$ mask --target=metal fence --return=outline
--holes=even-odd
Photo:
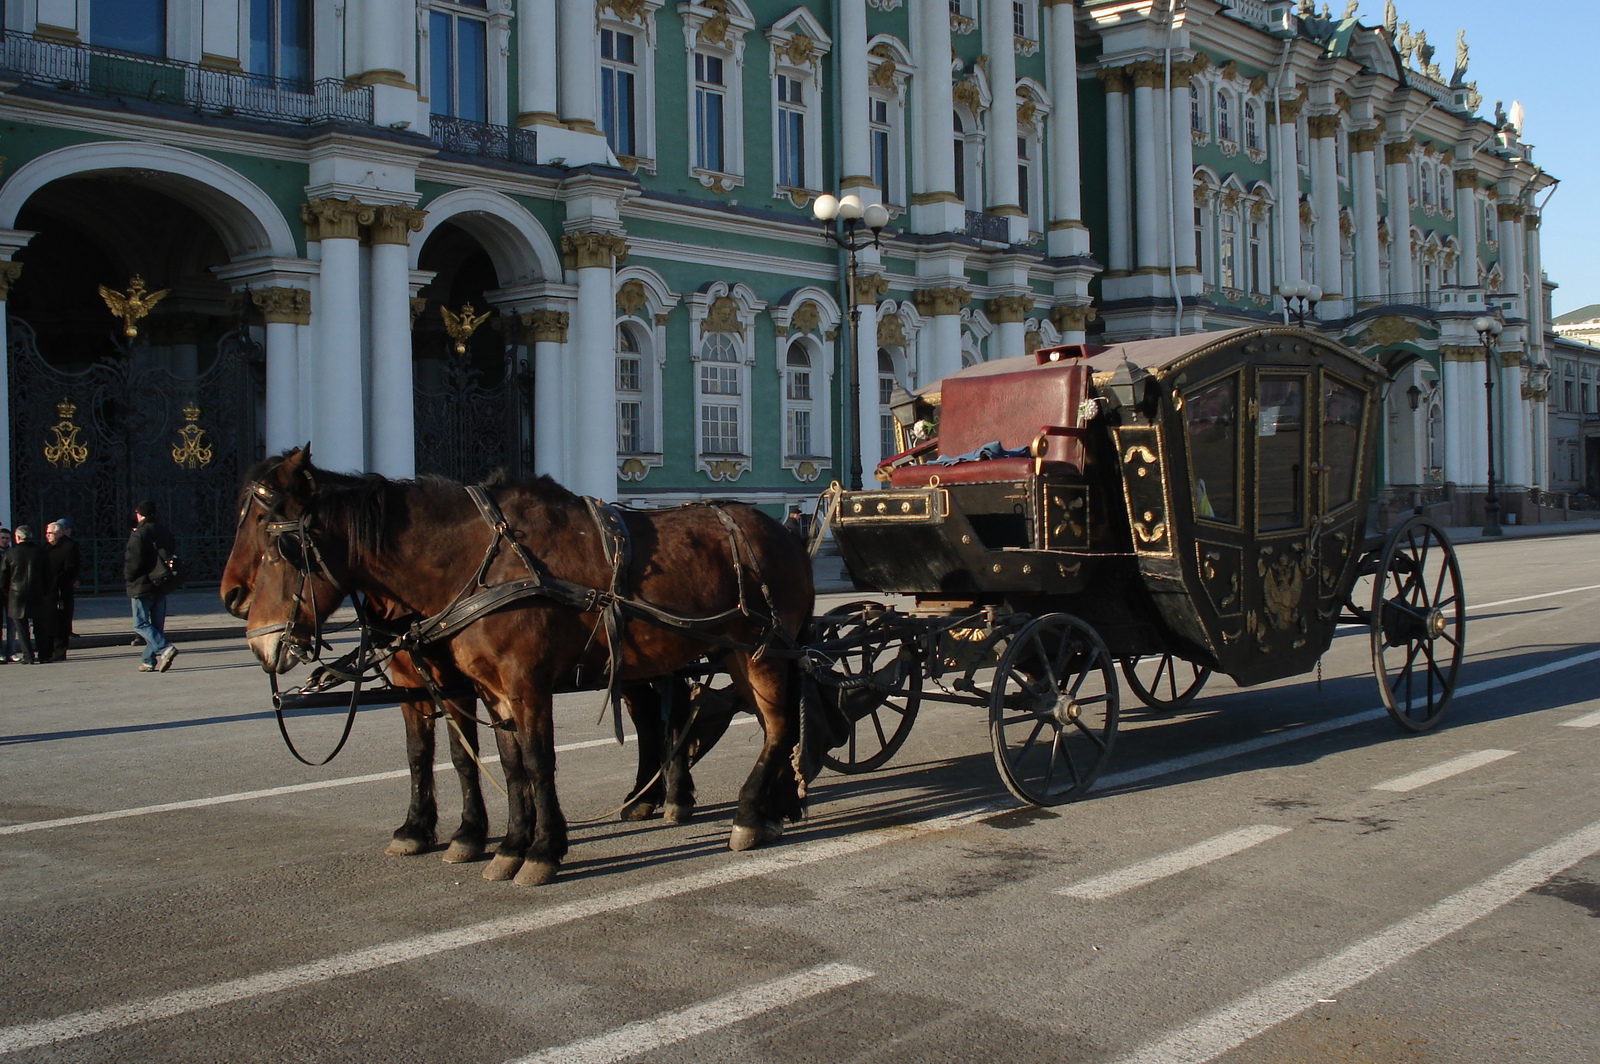
[[[177,107],[202,114],[308,125],[333,122],[371,124],[374,119],[371,86],[349,86],[337,77],[309,82],[203,67],[196,64],[78,44],[39,39],[24,33],[8,31],[5,35],[0,67],[10,78],[58,91]]]
[[[978,239],[1009,244],[1009,218],[982,212],[967,211],[965,217],[965,235]]]
[[[82,595],[120,593],[125,589],[122,575],[127,537],[78,537],[81,567],[78,593]],[[180,558],[226,558],[231,548],[232,536],[205,536],[177,534],[177,553]],[[191,564],[188,568],[185,588],[202,589],[220,586],[221,570],[206,566],[203,570]]]
[[[445,115],[434,114],[429,117],[431,133],[445,151],[482,157],[495,158],[532,165],[537,162],[535,130],[493,125]]]

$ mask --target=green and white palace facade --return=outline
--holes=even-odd
[[[855,445],[867,470],[895,443],[886,399],[970,364],[1060,343],[1103,342],[1290,320],[1279,287],[1305,281],[1323,292],[1304,324],[1380,358],[1394,370],[1378,476],[1384,500],[1481,492],[1487,476],[1485,369],[1494,374],[1499,475],[1509,501],[1550,485],[1544,407],[1550,338],[1539,259],[1539,207],[1553,179],[1538,168],[1513,116],[1481,105],[1462,44],[1448,73],[1419,29],[1268,0],[781,0],[5,0],[0,91],[0,312],[7,320],[0,524],[72,516],[85,535],[122,536],[132,499],[150,496],[194,537],[231,535],[237,475],[254,459],[309,440],[319,466],[397,476],[549,473],[578,492],[645,505],[734,496],[773,508],[808,500],[845,471]],[[846,257],[810,213],[824,192],[888,204],[893,218],[846,291]],[[1490,350],[1472,324],[1487,313],[1505,324]]]

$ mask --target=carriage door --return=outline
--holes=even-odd
[[[1320,400],[1318,375],[1309,367],[1258,366],[1251,369],[1252,397],[1246,408],[1246,467],[1252,474],[1253,518],[1256,546],[1253,558],[1246,558],[1246,630],[1260,653],[1290,656],[1310,643],[1316,621],[1316,540],[1321,518],[1321,463],[1312,459],[1319,454]]]

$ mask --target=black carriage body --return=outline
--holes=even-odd
[[[1246,685],[1308,672],[1327,649],[1362,553],[1384,370],[1377,364],[1310,332],[1273,326],[1092,348],[1068,347],[981,365],[948,377],[939,385],[939,455],[960,454],[995,439],[1005,448],[1031,447],[1031,455],[941,466],[890,462],[886,490],[841,494],[832,529],[851,575],[862,589],[913,594],[930,607],[941,600],[1000,605],[1028,613],[1067,612],[1092,624],[1117,658],[1167,652],[1219,670]]]

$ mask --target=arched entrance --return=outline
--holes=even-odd
[[[233,535],[235,491],[244,468],[261,455],[265,365],[260,344],[241,320],[241,304],[211,269],[229,263],[240,233],[218,231],[208,202],[190,197],[161,173],[72,173],[35,184],[13,214],[15,228],[37,233],[14,257],[24,266],[8,298],[8,356],[13,520],[36,523],[70,516],[86,549],[85,585],[90,591],[121,588],[121,553],[136,501],[148,498],[177,534],[191,572],[200,582],[219,574]],[[130,337],[99,291],[101,287],[126,296],[138,277],[149,294],[166,292],[135,325]]]

